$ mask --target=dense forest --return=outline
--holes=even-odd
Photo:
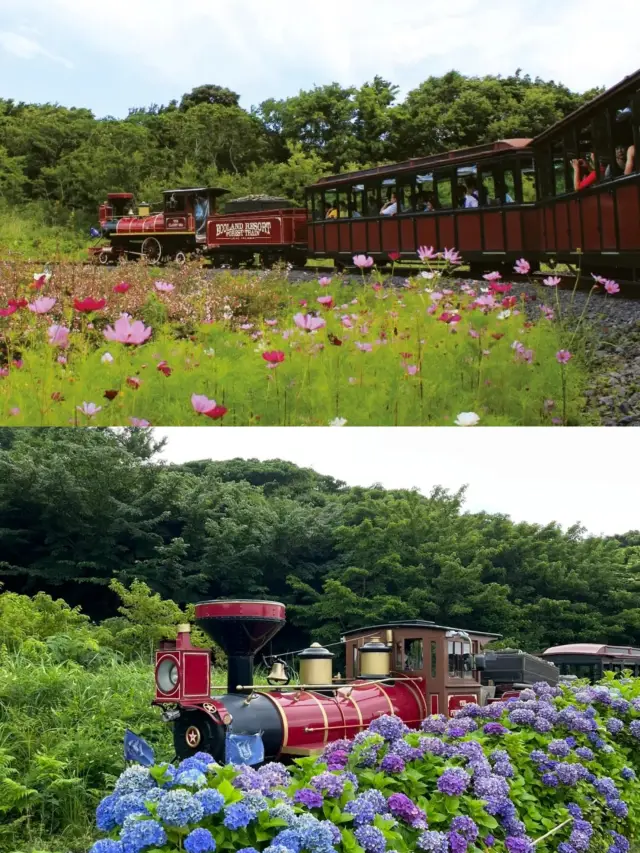
[[[346,87],[333,82],[282,100],[269,99],[247,111],[239,106],[240,95],[216,85],[201,86],[166,105],[131,109],[127,118],[97,118],[88,110],[48,104],[35,105],[0,98],[0,200],[12,205],[40,204],[61,223],[72,211],[76,222],[95,216],[95,208],[109,191],[133,191],[138,198],[154,203],[168,186],[203,184],[228,187],[235,195],[256,192],[280,194],[302,202],[304,188],[323,175],[506,138],[534,136],[593,97],[597,92],[573,93],[563,85],[517,73],[508,77],[469,78],[452,71],[441,77],[430,77],[399,101],[399,87],[379,77],[359,87]]]
[[[0,429],[0,574],[6,590],[31,595],[41,590],[81,608],[96,622],[116,615],[120,600],[109,586],[113,579],[128,586],[136,579],[180,606],[216,596],[266,597],[286,602],[291,626],[280,641],[285,644],[313,639],[334,643],[345,629],[387,620],[426,618],[452,625],[501,633],[505,641],[536,652],[554,643],[582,640],[640,644],[640,532],[604,538],[590,537],[578,525],[564,533],[558,525],[515,524],[507,516],[464,512],[464,493],[452,494],[437,488],[429,497],[414,491],[353,487],[283,461],[205,461],[174,465],[158,461],[158,447],[151,431]]]

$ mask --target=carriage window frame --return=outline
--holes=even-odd
[[[362,183],[358,183],[350,186],[348,190],[349,202],[349,218],[352,219],[356,218],[359,219],[365,217],[366,193],[366,186]],[[360,200],[360,207],[356,203],[358,197]],[[354,216],[354,212],[359,215]]]
[[[438,211],[454,211],[455,207],[454,203],[455,199],[454,185],[455,175],[455,169],[449,168],[434,169],[434,192],[438,205]],[[440,185],[444,186],[448,185],[450,202],[447,206],[443,204],[440,195]]]
[[[415,210],[414,215],[421,215],[432,214],[438,211],[437,203],[436,184],[434,171],[419,171],[412,175],[415,191],[415,198],[414,207],[417,206],[418,195],[421,193],[425,196],[431,195],[436,205],[433,211],[426,210],[422,211]],[[422,178],[429,179],[422,181],[419,185],[418,178]],[[423,189],[424,186],[431,186],[428,190]]]
[[[380,216],[380,210],[382,205],[381,196],[381,180],[372,180],[365,182],[366,218],[376,218]],[[376,205],[374,213],[369,208],[369,199],[372,192],[376,194]]]
[[[478,167],[477,163],[457,166],[455,169],[454,176],[455,187],[456,191],[454,200],[454,207],[459,210],[465,209],[465,207],[456,207],[459,194],[460,188],[465,188],[465,197],[466,195],[466,178],[473,176],[476,184],[476,190],[479,190],[478,171]]]

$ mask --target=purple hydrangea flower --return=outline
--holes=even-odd
[[[400,756],[392,754],[387,754],[382,761],[380,766],[381,770],[391,773],[399,773],[405,770],[405,762]]]
[[[567,757],[570,755],[571,749],[566,740],[555,740],[550,742],[547,748],[548,752],[553,755],[560,757]]]
[[[509,837],[505,839],[505,844],[509,853],[533,853],[534,849],[533,843],[528,838],[516,837]]]
[[[474,842],[478,838],[479,832],[478,826],[476,824],[472,819],[466,816],[458,816],[453,819],[451,823],[451,830],[452,830],[460,834],[469,842]]]
[[[300,803],[310,809],[322,807],[324,800],[322,794],[309,788],[304,788],[297,791],[294,796],[294,800],[296,803]]]
[[[385,814],[387,807],[387,802],[384,796],[377,790],[372,789],[364,792],[354,799],[346,804],[344,811],[354,816],[354,823],[356,827],[372,823],[376,814]]]
[[[509,719],[512,724],[517,725],[533,725],[536,719],[536,715],[534,711],[525,709],[516,708],[509,713]]]
[[[625,781],[632,781],[636,779],[636,774],[634,770],[625,766],[621,773],[622,776]]]
[[[401,793],[397,793],[390,796],[387,801],[389,810],[392,815],[408,824],[415,829],[427,829],[427,821],[426,814],[407,796]]]
[[[629,730],[633,738],[640,740],[640,720],[636,720],[631,722],[629,726]],[[634,700],[637,701],[639,700]]]
[[[471,781],[470,775],[460,768],[449,768],[438,778],[437,786],[439,791],[449,796],[460,796],[468,787]]]
[[[447,836],[451,853],[466,853],[469,842],[459,833],[454,831],[450,831]]]
[[[483,728],[483,730],[486,735],[495,736],[499,736],[507,734],[509,731],[507,728],[496,722],[486,724]]]
[[[423,732],[434,734],[444,734],[447,728],[447,719],[442,715],[435,715],[424,720],[421,726]]]
[[[383,715],[372,722],[369,727],[370,732],[381,735],[386,741],[392,741],[401,737],[410,730],[398,716]]]
[[[624,728],[624,722],[616,717],[612,717],[607,720],[606,727],[610,734],[615,735],[619,734]]]

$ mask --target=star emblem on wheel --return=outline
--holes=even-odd
[[[194,726],[192,726],[187,729],[185,737],[187,744],[192,748],[197,746],[200,742],[201,738],[201,734],[198,728]]]

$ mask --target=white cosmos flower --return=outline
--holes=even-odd
[[[506,310],[496,316],[498,320],[506,320],[510,318],[511,316],[511,312],[510,310]]]
[[[101,362],[104,363],[112,363],[114,360],[113,356],[108,352],[101,357]]]
[[[330,422],[329,426],[334,427],[345,427],[348,422],[346,419],[342,418],[336,418],[336,419]]]
[[[471,413],[461,413],[458,417],[455,423],[457,426],[468,427],[477,426],[480,422],[480,417],[475,413],[469,412]]]

